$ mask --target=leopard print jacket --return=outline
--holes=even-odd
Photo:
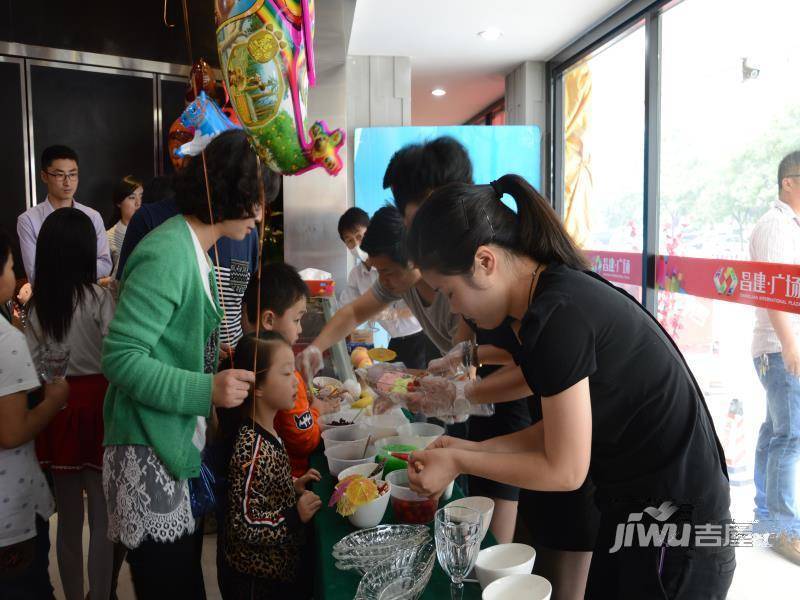
[[[240,427],[234,446],[229,469],[228,507],[226,516],[225,557],[229,565],[240,573],[276,581],[292,581],[297,573],[301,545],[304,537],[303,528],[296,507],[297,502],[287,453],[279,440],[256,423],[248,420]]]

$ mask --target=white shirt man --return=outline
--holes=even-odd
[[[73,207],[85,213],[91,219],[97,238],[97,278],[101,279],[110,275],[112,267],[107,235],[102,217],[97,211],[74,200],[74,195],[78,186],[78,157],[74,151],[64,146],[52,146],[45,149],[42,155],[40,176],[47,187],[48,193],[44,201],[29,209],[18,217],[17,227],[23,264],[28,280],[32,283],[35,277],[36,242],[43,222],[51,213],[60,208]]]

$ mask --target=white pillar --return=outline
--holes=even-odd
[[[354,205],[353,167],[355,128],[390,126],[411,126],[411,62],[409,57],[383,56],[347,56],[347,83],[348,147],[348,189],[349,207]]]
[[[546,84],[546,62],[526,61],[521,64],[506,76],[505,95],[506,125],[535,125],[539,127],[541,136],[541,159],[540,163],[542,187],[545,189],[547,161],[546,157],[547,146],[544,142],[547,115],[546,106],[547,89]]]

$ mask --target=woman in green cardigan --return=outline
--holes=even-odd
[[[109,537],[127,547],[133,582],[138,598],[205,598],[199,550],[203,541],[193,539],[196,527],[191,508],[188,479],[199,475],[207,419],[213,406],[235,407],[244,400],[255,377],[251,371],[231,369],[215,374],[218,357],[218,327],[223,314],[207,252],[221,236],[244,240],[260,218],[256,156],[242,130],[221,133],[206,149],[208,184],[211,191],[211,216],[207,201],[202,159],[198,156],[175,179],[176,201],[180,214],[164,222],[141,241],[129,258],[121,282],[121,296],[103,348],[103,371],[109,382],[104,408],[105,427],[103,480],[109,515]],[[278,177],[266,168],[262,170],[268,201],[276,196]]]

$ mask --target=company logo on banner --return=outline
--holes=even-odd
[[[722,259],[705,259],[674,256],[659,256],[657,260],[656,281],[658,289],[673,292],[683,293],[706,298],[750,305],[768,309],[800,313],[800,265],[743,261],[734,261]]]
[[[738,279],[735,270],[731,267],[722,267],[714,274],[714,282],[717,292],[724,295],[733,295],[738,285]]]
[[[592,270],[609,281],[633,285],[641,285],[642,277],[642,253],[619,252],[588,250],[582,250],[590,263]]]

